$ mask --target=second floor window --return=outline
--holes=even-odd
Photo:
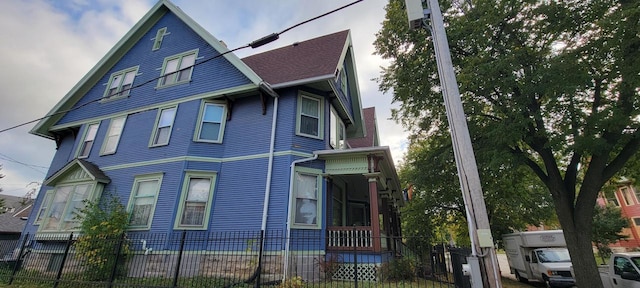
[[[158,87],[169,86],[169,85],[178,84],[190,81],[197,53],[197,50],[193,50],[185,53],[173,56],[166,58],[163,67],[162,73],[163,77],[159,79]]]
[[[201,141],[218,143],[222,142],[222,136],[224,131],[225,119],[225,106],[220,104],[204,102],[201,112],[199,126],[197,130],[196,141]]]
[[[346,131],[344,123],[335,110],[335,109],[331,108],[330,123],[330,145],[335,149],[344,149],[345,147]]]
[[[137,73],[138,67],[135,67],[113,73],[110,78],[104,97],[106,99],[128,96],[132,87],[134,79]]]
[[[299,100],[298,105],[297,134],[310,137],[317,138],[322,138],[322,102],[318,99],[313,97],[309,97],[304,95],[300,95],[298,99]]]
[[[87,128],[78,154],[78,158],[84,158],[88,157],[92,148],[97,132],[99,126],[98,122],[94,124],[90,124]]]
[[[116,152],[116,149],[120,139],[121,134],[125,124],[126,116],[122,116],[124,117],[112,118],[103,146],[101,155],[112,154]]]
[[[167,145],[169,142],[171,132],[176,112],[176,106],[171,108],[161,109],[157,120],[156,127],[152,136],[151,146],[156,146]]]

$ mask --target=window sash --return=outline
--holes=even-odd
[[[160,179],[152,179],[137,181],[134,186],[134,192],[132,198],[131,216],[129,225],[133,228],[140,227],[149,227],[151,223],[156,199],[159,188]]]
[[[123,117],[115,118],[111,120],[110,126],[106,137],[103,152],[103,154],[110,154],[115,153],[123,130],[126,119],[126,116]]]
[[[164,86],[184,82],[190,80],[195,62],[196,56],[196,52],[192,52],[184,55],[177,56],[177,57],[166,60],[165,65],[163,72],[163,76],[160,83],[160,86]]]
[[[57,187],[53,193],[53,198],[49,206],[49,210],[43,220],[44,224],[41,230],[48,231],[61,231],[77,229],[79,225],[79,222],[76,218],[77,213],[86,206],[86,202],[93,191],[94,185],[90,183],[79,183],[81,184],[63,186]]]
[[[317,225],[318,207],[318,184],[317,175],[306,174],[300,173],[296,173],[296,193],[294,224],[309,225]]]
[[[300,134],[316,137],[319,137],[321,132],[321,104],[320,100],[313,98],[304,96],[300,96],[299,99],[299,126],[298,130]]]
[[[168,144],[170,137],[171,129],[175,119],[176,109],[174,106],[174,108],[162,109],[159,116],[157,126],[152,144],[153,145],[164,145]]]
[[[215,179],[215,175],[200,175],[196,174],[187,174],[185,186],[183,189],[183,195],[181,196],[180,211],[181,212],[176,222],[176,228],[197,229],[202,229],[206,227],[208,223],[208,214],[207,212],[211,206],[213,186]]]
[[[99,124],[95,123],[97,124],[90,124],[87,128],[86,133],[81,146],[79,155],[78,156],[79,158],[84,157],[88,157],[89,155],[95,139],[99,125]]]
[[[136,75],[137,73],[137,68],[131,68],[124,71],[120,71],[112,74],[111,79],[106,92],[105,98],[128,96]]]
[[[223,124],[224,111],[225,107],[222,105],[210,103],[206,103],[204,106],[203,113],[200,125],[200,129],[197,140],[214,141],[220,141],[222,132]]]

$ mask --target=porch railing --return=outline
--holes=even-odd
[[[326,228],[328,236],[327,243],[327,250],[349,250],[374,251],[373,230],[371,226],[334,226]]]

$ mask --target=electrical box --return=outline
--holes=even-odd
[[[492,235],[490,229],[478,229],[477,231],[479,242],[479,246],[483,248],[487,248],[495,246],[494,245]]]
[[[406,7],[410,29],[418,29],[422,28],[424,15],[424,10],[422,4],[422,0],[405,0]]]

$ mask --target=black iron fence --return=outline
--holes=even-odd
[[[327,248],[328,236],[313,230],[296,230],[289,233],[285,231],[247,232],[224,232],[208,233],[196,231],[184,231],[167,234],[129,232],[125,234],[101,237],[88,240],[80,238],[76,234],[56,235],[25,235],[19,240],[0,240],[0,251],[4,252],[0,257],[0,283],[13,284],[37,283],[41,287],[138,287],[420,287],[454,287],[449,258],[443,246],[436,247],[418,246],[411,243],[421,243],[423,239],[391,239],[399,244],[395,249],[376,252],[358,249],[333,251]],[[380,241],[390,241],[386,238]]]

